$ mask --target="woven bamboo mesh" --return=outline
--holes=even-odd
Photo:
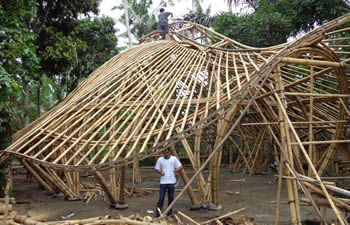
[[[350,29],[345,26],[350,20],[350,15],[345,15],[318,28],[293,42],[267,48],[253,48],[234,41],[200,25],[183,21],[172,24],[170,28],[169,40],[156,40],[159,35],[154,32],[142,38],[144,43],[115,56],[95,71],[68,96],[64,101],[16,134],[12,145],[4,151],[8,154],[12,154],[34,165],[39,164],[48,170],[67,169],[74,171],[110,168],[133,162],[136,156],[140,159],[146,158],[178,143],[183,146],[193,168],[198,171],[201,165],[201,143],[210,141],[217,150],[212,160],[211,173],[218,174],[222,155],[222,141],[232,142],[237,147],[246,165],[245,170],[253,171],[256,162],[265,150],[271,155],[281,155],[274,160],[288,160],[291,172],[284,173],[290,175],[302,174],[311,176],[322,175],[334,159],[338,143],[349,143],[347,123],[349,124],[349,82]],[[201,193],[201,202],[208,200],[217,203],[215,196],[209,196],[203,176],[199,175],[199,183],[204,184]],[[212,174],[210,181],[212,190],[217,191],[216,176]],[[303,167],[303,163],[307,163],[307,168]]]

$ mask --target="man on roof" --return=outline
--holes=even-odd
[[[159,30],[161,37],[162,35],[162,39],[166,39],[165,38],[168,32],[168,18],[171,14],[171,17],[173,17],[173,14],[170,12],[165,12],[164,8],[161,8],[160,11],[160,13],[158,17],[158,32]]]

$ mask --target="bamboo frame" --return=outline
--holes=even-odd
[[[282,175],[294,176],[298,173],[316,177],[321,186],[321,191],[327,198],[334,214],[342,224],[346,224],[335,205],[340,205],[335,197],[330,197],[319,176],[323,175],[329,164],[333,163],[338,144],[349,142],[343,135],[344,128],[350,114],[348,109],[349,85],[350,76],[345,68],[349,67],[346,50],[350,40],[347,34],[348,28],[337,29],[350,20],[350,13],[319,27],[296,41],[266,48],[255,48],[239,43],[200,25],[182,21],[170,25],[169,40],[155,41],[157,31],[142,38],[144,43],[115,56],[95,71],[61,103],[14,135],[14,143],[3,152],[19,157],[24,165],[49,192],[57,191],[62,192],[68,197],[76,198],[80,196],[79,184],[80,171],[92,171],[112,204],[125,204],[127,200],[123,197],[126,165],[134,163],[135,184],[141,180],[139,176],[138,161],[158,154],[164,149],[181,142],[195,172],[190,180],[182,173],[185,186],[179,195],[188,190],[193,204],[199,203],[190,187],[192,180],[197,179],[201,203],[211,202],[218,205],[218,177],[224,142],[229,139],[240,152],[235,164],[235,169],[239,169],[241,159],[251,175],[257,165],[267,165],[272,157],[280,164],[288,162],[280,173],[277,195],[276,224],[278,220]],[[299,198],[296,185],[301,187],[318,214],[322,216],[302,180],[287,179],[292,224],[300,224]],[[205,162],[200,161],[204,144],[208,138],[207,147],[213,150]],[[207,181],[201,172],[211,159],[209,177]],[[116,167],[120,167],[119,197],[117,191],[115,175]],[[107,170],[111,183],[107,183],[99,170]],[[63,169],[67,184],[56,174]],[[262,151],[269,151],[270,155],[265,160],[262,156]],[[307,173],[303,169],[303,163],[306,159],[308,168]],[[7,155],[1,153],[0,160],[6,159]],[[230,149],[230,166],[232,166],[232,150]],[[234,137],[239,132],[242,137]]]

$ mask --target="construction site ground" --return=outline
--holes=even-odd
[[[62,217],[70,217],[70,219],[80,219],[108,215],[118,219],[118,215],[129,216],[138,213],[142,216],[154,216],[155,206],[158,198],[158,192],[153,190],[153,194],[139,196],[127,197],[128,208],[124,210],[118,210],[110,207],[108,199],[104,201],[102,196],[98,196],[97,200],[93,199],[87,204],[83,201],[65,201],[63,196],[54,197],[46,194],[45,190],[41,189],[34,179],[27,184],[25,170],[20,173],[14,174],[13,179],[13,194],[16,199],[17,203],[14,208],[20,214],[32,216],[42,215],[46,215],[49,221],[62,220]],[[174,210],[182,212],[199,222],[214,218],[219,216],[245,207],[247,209],[238,215],[252,216],[257,224],[273,224],[275,217],[275,206],[277,183],[274,171],[270,171],[266,174],[242,175],[242,172],[233,172],[225,165],[220,171],[219,190],[220,188],[219,200],[224,209],[217,211],[209,211],[206,209],[202,209],[195,211],[190,210],[191,202],[186,192],[176,204]],[[135,185],[138,187],[159,188],[159,175],[154,172],[152,168],[142,168],[141,173],[142,183]],[[290,224],[290,219],[287,194],[285,184],[283,184],[281,196],[281,201],[285,204],[281,204],[280,215],[280,224]],[[306,218],[310,219],[317,218],[312,207],[301,206],[302,219]],[[127,179],[128,185],[132,185],[132,169],[127,170]],[[185,167],[189,177],[193,176],[193,172],[191,168]],[[84,178],[84,182],[95,182],[93,177]],[[184,185],[178,176],[179,183],[176,189],[181,189]],[[330,210],[326,214],[333,214]],[[208,176],[207,171],[203,175]],[[194,188],[196,188],[196,182],[194,182]],[[179,194],[178,190],[175,195]]]

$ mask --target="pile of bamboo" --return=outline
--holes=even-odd
[[[13,211],[13,207],[16,202],[14,198],[9,198],[8,201],[11,204],[5,204],[7,199],[3,198],[4,199],[0,199],[0,219],[3,225],[21,225],[19,224],[28,225],[68,225],[72,224],[81,225],[109,225],[151,225],[188,224],[188,222],[198,225],[211,224],[216,224],[221,225],[225,224],[230,225],[238,225],[242,224],[247,225],[254,225],[254,218],[246,216],[234,217],[232,216],[245,210],[245,208],[240,209],[212,219],[202,222],[198,222],[192,218],[185,214],[180,211],[176,212],[174,215],[175,220],[170,218],[153,218],[149,216],[141,216],[139,213],[128,216],[119,215],[119,218],[115,219],[108,215],[104,216],[82,219],[69,219],[57,221],[46,221],[46,216],[35,216],[31,217],[24,215],[18,215],[17,211]]]
[[[26,225],[45,225],[46,217],[47,216],[35,216],[31,217],[23,215],[18,215],[17,210],[16,212],[13,208],[15,203],[15,198],[9,198],[7,203],[5,198],[1,198],[3,199],[0,199],[0,221],[1,221],[3,225],[17,225],[21,224]]]
[[[255,223],[253,217],[245,216],[233,216],[236,214],[243,212],[245,208],[240,209],[209,220],[201,222],[197,221],[180,211],[175,212],[172,218],[166,217],[154,218],[150,216],[142,216],[138,213],[127,216],[119,215],[119,218],[114,218],[114,219],[109,216],[89,218],[88,219],[70,220],[54,221],[50,222],[46,222],[47,225],[63,225],[76,224],[93,225],[98,224],[102,225],[106,224],[135,225],[164,225],[175,224],[179,225],[186,224],[193,224],[198,225],[213,224],[224,225],[222,224],[233,225],[254,225]]]
[[[93,199],[97,200],[99,195],[100,196],[102,197],[105,202],[107,198],[107,197],[100,184],[96,183],[88,182],[82,182],[80,185],[80,191],[84,193],[80,195],[80,198],[87,203],[85,204],[88,205],[91,199]],[[132,197],[135,196],[137,197],[150,194],[153,194],[153,191],[147,190],[147,188],[140,188],[135,186],[135,185],[131,186],[125,185],[124,192],[128,197]],[[118,194],[119,192],[119,188],[117,188],[116,190]],[[112,184],[108,184],[109,187]],[[116,185],[119,186],[121,185]]]

